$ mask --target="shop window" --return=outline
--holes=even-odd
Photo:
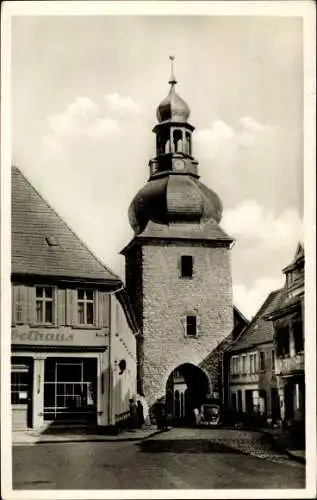
[[[265,371],[265,353],[262,351],[260,351],[260,371]]]
[[[95,304],[94,295],[94,291],[89,289],[77,289],[77,306],[78,320],[78,324],[83,325],[93,325],[95,316],[94,312]]]
[[[185,256],[181,256],[181,277],[191,278],[193,275],[193,257],[188,255],[183,255]]]
[[[190,315],[186,316],[186,335],[192,337],[198,336],[197,335],[197,317],[194,315]]]
[[[40,324],[53,324],[53,297],[54,289],[51,287],[36,287],[36,322]]]
[[[11,404],[27,404],[29,387],[29,367],[22,365],[13,365],[11,368]]]

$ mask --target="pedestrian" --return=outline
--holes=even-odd
[[[156,421],[157,429],[160,430],[163,428],[162,409],[162,405],[158,400],[154,405],[153,410],[154,416]]]
[[[167,419],[167,412],[166,403],[164,400],[162,403],[162,425],[163,431],[167,431],[168,430]]]
[[[145,422],[144,415],[143,406],[140,400],[138,400],[137,403],[137,422],[138,428],[142,428]]]
[[[129,419],[129,426],[132,431],[136,431],[135,430],[137,426],[137,407],[133,398],[129,399],[129,410],[130,414]]]

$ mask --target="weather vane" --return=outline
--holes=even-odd
[[[174,63],[175,57],[174,55],[170,55],[169,58],[171,62],[171,77],[169,82],[170,84],[174,84],[176,83],[176,79],[174,75]]]
[[[171,62],[171,71],[173,74],[174,67],[174,63],[173,65],[175,58],[175,56],[174,55],[170,55],[169,58]]]

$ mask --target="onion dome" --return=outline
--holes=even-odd
[[[171,86],[168,96],[162,101],[158,107],[156,112],[157,118],[159,122],[170,121],[170,120],[178,122],[185,122],[188,120],[190,113],[190,109],[186,102],[177,94],[175,90],[175,86],[177,82],[175,77],[173,73],[173,63],[174,57],[170,56],[172,63],[172,73],[169,82]]]
[[[212,220],[219,224],[222,214],[222,204],[217,194],[198,181],[198,179],[191,176],[174,175],[164,177],[150,180],[136,195],[132,201],[129,208],[129,221],[136,235],[142,233],[150,221],[160,224],[169,224],[174,222],[203,223]]]

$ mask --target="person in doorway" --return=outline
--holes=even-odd
[[[143,406],[140,400],[138,400],[137,403],[137,424],[138,428],[142,428],[145,422],[144,415]]]
[[[134,432],[137,426],[137,406],[133,398],[132,397],[129,401],[129,413],[130,411],[129,419],[130,423],[129,428]]]

